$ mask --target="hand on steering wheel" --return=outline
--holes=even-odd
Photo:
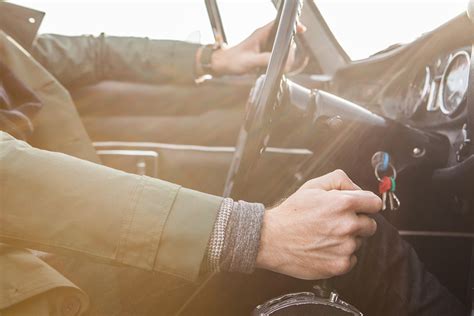
[[[273,43],[273,40],[275,27],[277,22],[273,21],[256,30],[248,37],[243,41],[235,46],[229,48],[225,47],[215,51],[212,56],[211,65],[214,74],[218,75],[240,75],[252,72],[261,67],[266,67],[269,63],[271,55],[271,46],[267,51],[267,42]],[[286,71],[291,69],[295,59],[295,49],[291,49],[285,67]],[[301,24],[297,24],[297,33],[302,33],[307,29]]]

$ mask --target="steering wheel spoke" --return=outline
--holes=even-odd
[[[292,42],[296,32],[297,20],[301,12],[302,2],[299,0],[286,0],[280,5],[277,21],[276,33],[270,60],[265,74],[258,78],[251,93],[247,102],[245,121],[241,128],[238,139],[235,153],[228,174],[224,191],[224,196],[238,195],[244,187],[245,188],[249,177],[263,153],[270,139],[273,114],[284,99],[285,81],[283,74]]]

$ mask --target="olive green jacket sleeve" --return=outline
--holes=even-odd
[[[153,40],[146,38],[122,37],[114,37],[102,35],[97,37],[91,36],[65,36],[48,34],[38,36],[33,46],[32,55],[37,60],[65,86],[78,86],[90,84],[105,80],[111,80],[156,83],[193,83],[195,78],[194,70],[196,52],[200,45],[185,42],[169,40]]]
[[[15,246],[71,255],[85,255],[98,260],[168,273],[190,280],[195,279],[198,275],[217,213],[222,202],[221,198],[183,188],[177,185],[147,177],[130,174],[63,154],[36,149],[21,141],[15,139],[4,132],[0,132],[0,241]]]

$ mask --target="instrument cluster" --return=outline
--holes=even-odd
[[[464,48],[438,58],[431,64],[412,74],[408,85],[399,89],[396,94],[401,97],[394,108],[389,109],[398,119],[415,120],[424,113],[440,112],[448,118],[454,118],[460,114],[465,106],[468,88],[470,64],[470,54]]]

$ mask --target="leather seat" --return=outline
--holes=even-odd
[[[132,141],[221,146],[234,146],[244,113],[244,107],[250,88],[249,84],[232,85],[220,83],[211,83],[198,86],[153,85],[118,82],[103,82],[96,85],[75,90],[72,94],[79,112],[89,134],[94,141]]]

